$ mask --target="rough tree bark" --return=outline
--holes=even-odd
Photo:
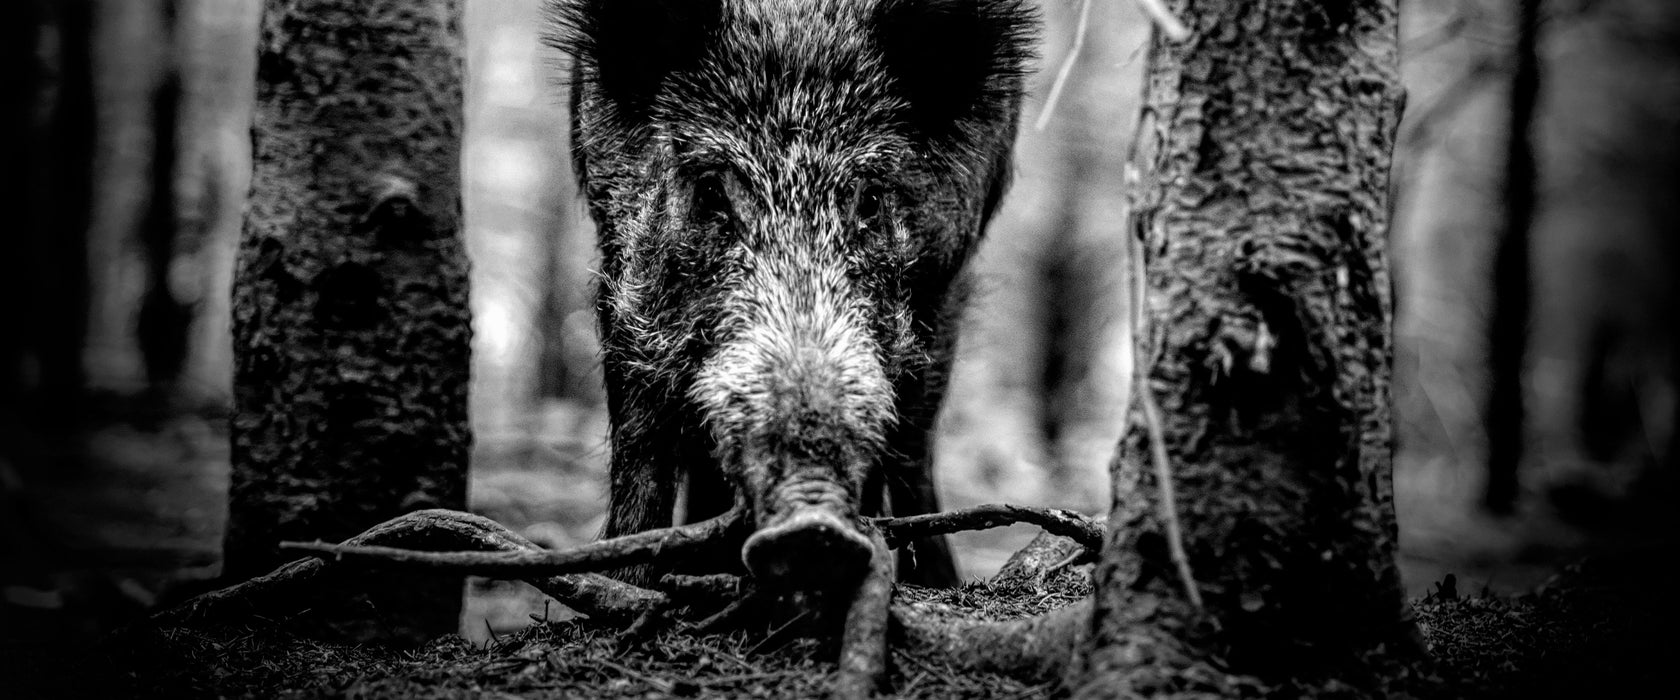
[[[1509,98],[1503,207],[1503,228],[1499,233],[1493,265],[1492,310],[1488,332],[1488,367],[1490,382],[1484,416],[1487,445],[1487,481],[1483,496],[1484,504],[1495,513],[1511,512],[1518,494],[1519,467],[1523,457],[1526,420],[1523,384],[1531,302],[1530,237],[1536,202],[1537,177],[1534,150],[1530,134],[1539,97],[1540,73],[1537,47],[1540,0],[1518,0],[1516,11],[1514,68]]]
[[[1195,32],[1182,44],[1156,37],[1150,51],[1131,216],[1147,292],[1147,319],[1139,331],[1140,376],[1128,429],[1111,469],[1114,496],[1090,631],[1073,685],[1078,698],[1168,694],[1232,696],[1255,692],[1246,684],[1299,683],[1332,671],[1355,685],[1373,652],[1409,646],[1413,638],[1394,562],[1396,535],[1391,479],[1391,286],[1385,254],[1391,148],[1403,101],[1397,73],[1397,13],[1395,0],[1182,0],[1168,4]],[[1150,420],[1158,415],[1166,460],[1152,461]]]
[[[224,574],[235,580],[259,574],[286,560],[275,548],[280,540],[342,540],[396,514],[424,508],[464,508],[470,437],[467,414],[469,339],[466,263],[460,236],[459,158],[462,116],[461,7],[458,0],[267,0],[262,24],[253,133],[255,172],[239,257],[234,296],[235,378],[231,502]],[[389,585],[403,600],[384,600],[373,615],[339,614],[352,637],[378,630],[395,638],[424,638],[455,630],[460,604],[460,580]]]

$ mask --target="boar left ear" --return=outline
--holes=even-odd
[[[545,7],[550,26],[545,43],[568,54],[573,60],[572,80],[595,87],[608,102],[612,115],[636,124],[645,121],[663,83],[673,74],[696,66],[702,59],[710,39],[722,22],[722,0],[548,0]]]
[[[1039,23],[1038,11],[1026,0],[882,0],[872,18],[872,32],[900,95],[911,107],[910,119],[918,131],[933,137],[961,134],[965,121],[997,118],[1015,111],[1022,89],[1022,81],[1034,59]]]

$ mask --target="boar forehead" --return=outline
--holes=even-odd
[[[660,117],[685,162],[696,166],[730,164],[749,180],[768,187],[796,173],[809,181],[802,184],[843,186],[859,175],[883,175],[896,169],[910,153],[912,143],[902,131],[901,113],[907,107],[892,91],[891,81],[867,33],[868,3],[827,0],[795,0],[784,2],[729,2],[724,9],[731,15],[700,66],[675,76],[660,103]]]

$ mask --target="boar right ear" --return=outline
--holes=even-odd
[[[546,12],[550,28],[543,41],[569,55],[573,61],[572,80],[595,87],[608,103],[612,116],[636,123],[644,121],[662,85],[669,76],[697,64],[722,18],[722,0],[547,0]]]
[[[971,120],[987,120],[1012,113],[1019,101],[1024,77],[1031,68],[1039,24],[1038,11],[1026,0],[881,0],[872,18],[873,33],[900,94],[910,106],[913,125],[925,135],[937,138],[962,134]]]

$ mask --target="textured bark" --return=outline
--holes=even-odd
[[[425,508],[464,508],[470,436],[466,410],[469,350],[466,262],[460,236],[459,162],[462,110],[459,0],[268,0],[262,23],[253,132],[255,172],[240,250],[234,295],[235,379],[231,499],[225,574],[236,579],[258,574],[284,561],[274,547],[279,540],[342,540],[399,513]],[[455,630],[461,590],[456,582],[390,585],[405,599],[378,605],[394,637],[426,637]]]
[[[1540,0],[1520,0],[1517,4],[1515,56],[1510,96],[1503,206],[1503,225],[1495,252],[1488,354],[1490,383],[1484,419],[1487,442],[1487,480],[1483,503],[1494,512],[1507,513],[1515,506],[1526,424],[1522,381],[1528,345],[1532,287],[1530,268],[1530,231],[1533,227],[1537,180],[1535,157],[1530,134],[1538,101],[1540,78],[1537,44]]]
[[[1396,569],[1390,410],[1391,288],[1385,253],[1392,140],[1404,99],[1397,77],[1396,8],[1394,0],[1206,0],[1170,3],[1195,33],[1180,45],[1156,38],[1151,48],[1131,223],[1142,253],[1148,320],[1140,330],[1141,390],[1157,396],[1184,544],[1204,608],[1197,609],[1172,558],[1161,487],[1151,463],[1146,414],[1137,403],[1112,469],[1114,500],[1101,564],[1091,631],[1074,684],[1078,697],[1245,694],[1246,679],[1308,679],[1335,669],[1347,683],[1360,683],[1353,664],[1383,645],[1410,641]]]

